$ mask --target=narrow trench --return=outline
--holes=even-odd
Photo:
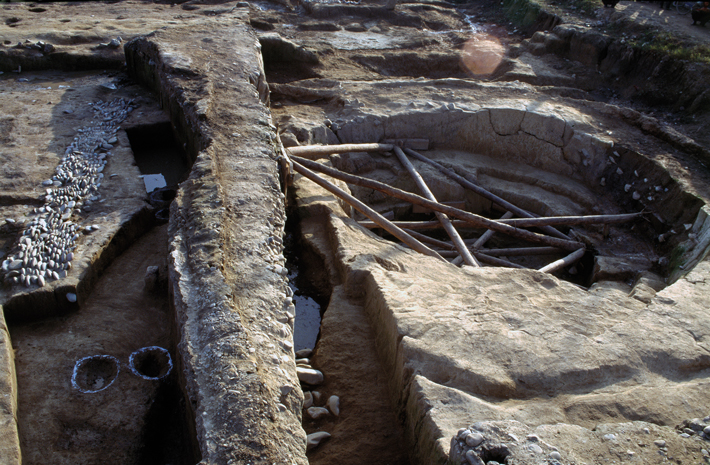
[[[169,207],[175,191],[167,187],[156,190],[148,197],[156,215],[152,225],[108,265],[94,285],[81,308],[67,315],[9,325],[14,348],[18,387],[18,418],[23,464],[118,463],[192,465],[200,460],[194,430],[189,426],[185,400],[174,363],[176,359],[175,318],[169,299],[167,279],[167,260],[168,242],[166,218],[161,217],[160,212]],[[132,149],[142,174],[161,174],[172,188],[187,175],[189,166],[174,140],[169,123],[127,130]]]
[[[315,348],[320,334],[320,326],[323,315],[328,305],[332,291],[327,275],[322,272],[324,264],[309,248],[301,243],[301,231],[297,217],[292,210],[287,216],[284,241],[286,265],[289,271],[289,286],[293,292],[293,301],[296,307],[296,315],[294,325],[294,348],[296,352]]]
[[[296,208],[288,208],[286,228],[286,255],[296,311],[294,346],[297,352],[297,366],[310,366],[323,372],[325,380],[322,384],[311,386],[301,383],[306,398],[302,419],[307,434],[327,432],[331,437],[308,451],[309,464],[316,465],[334,463],[356,465],[371,463],[395,465],[409,465],[410,461],[404,438],[403,428],[391,402],[387,385],[389,377],[379,363],[374,336],[363,306],[350,301],[345,294],[343,287],[332,282],[326,259],[306,240]],[[334,410],[330,403],[334,395],[338,398],[338,408]],[[317,418],[312,417],[311,410],[316,414]],[[289,199],[292,206],[295,202]]]

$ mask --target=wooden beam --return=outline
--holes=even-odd
[[[456,249],[460,254],[466,264],[470,266],[479,267],[481,266],[471,254],[456,230],[451,223],[448,217],[444,214],[438,211],[434,213],[444,229],[451,239]],[[421,176],[408,159],[400,147],[394,145],[394,151],[401,164],[403,165],[415,182],[415,183],[424,196],[431,201],[437,202],[436,198],[430,190]]]
[[[447,263],[449,263],[437,253],[424,245],[390,222],[372,209],[357,199],[315,173],[306,168],[296,161],[292,159],[294,170],[342,199],[369,218],[379,224],[384,229],[414,250],[420,253],[437,258]]]
[[[488,230],[476,241],[475,241],[473,245],[473,249],[480,249],[496,232],[492,230]],[[503,215],[501,219],[507,219],[513,216],[512,212],[508,211]]]
[[[607,224],[622,223],[631,221],[640,217],[642,212],[625,214],[603,215],[567,216],[549,217],[521,218],[502,218],[495,221],[517,227],[539,227],[551,225],[568,225]],[[397,221],[393,222],[400,227],[414,230],[423,229],[435,229],[440,228],[440,223],[436,221]],[[463,227],[470,226],[468,223],[460,220],[454,220],[452,224],[456,227]],[[361,225],[368,228],[374,228],[378,226],[371,222],[363,221]]]
[[[404,229],[418,230],[429,229],[441,229],[443,225],[438,221],[393,221],[393,223]],[[370,221],[360,221],[359,224],[364,227],[369,229],[378,228],[379,226]],[[455,227],[471,227],[471,225],[461,220],[450,220]],[[453,206],[446,202],[441,202],[442,205],[446,205]]]
[[[497,221],[517,227],[538,227],[544,225],[570,225],[603,224],[623,223],[631,221],[641,216],[641,212],[637,213],[606,215],[567,216],[551,217],[525,218],[502,219]]]
[[[456,249],[452,244],[447,242],[441,241],[419,233],[415,231],[404,229],[408,234],[422,242],[437,246],[443,249],[451,251],[457,254]]]
[[[486,249],[480,249],[481,252],[491,256],[509,256],[532,255],[546,255],[559,254],[561,250],[554,247],[528,247],[524,248],[508,248]]]
[[[461,210],[434,202],[417,195],[398,189],[377,181],[346,173],[297,156],[291,156],[293,161],[337,179],[343,180],[347,183],[377,190],[393,197],[426,206],[431,209],[466,221],[474,227],[490,229],[515,237],[535,243],[539,243],[568,250],[575,250],[585,246],[580,242],[551,237],[516,228]]]
[[[528,269],[521,265],[505,260],[500,259],[478,252],[474,252],[477,258],[482,262],[493,265],[497,266],[513,268]]]
[[[352,152],[370,152],[393,151],[393,144],[384,144],[373,143],[369,144],[349,144],[296,146],[285,148],[292,155],[304,157],[311,159],[325,158],[332,154]]]
[[[518,216],[524,218],[531,218],[535,216],[485,189],[467,180],[453,171],[434,161],[410,149],[405,149],[406,153],[423,162],[430,164],[446,175],[450,177],[464,187],[499,205],[508,211],[512,212]],[[543,231],[559,238],[570,240],[568,236],[551,227],[545,227]]]

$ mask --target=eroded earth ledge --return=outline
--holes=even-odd
[[[266,104],[268,97],[256,35],[246,24],[244,13],[238,12],[197,27],[168,29],[132,41],[126,48],[129,71],[140,80],[151,84],[169,110],[187,145],[198,150],[190,177],[181,186],[171,212],[169,235],[170,282],[179,333],[180,370],[193,416],[203,463],[305,463],[305,435],[300,425],[302,394],[296,377],[291,331],[283,317],[286,283],[283,276],[267,269],[267,265],[284,264],[280,246],[285,222],[284,197],[280,191],[273,131]],[[210,46],[175,49],[177,41]]]

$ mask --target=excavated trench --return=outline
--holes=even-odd
[[[622,224],[558,227],[561,232],[585,245],[583,258],[552,273],[583,288],[584,295],[611,301],[633,300],[644,305],[706,255],[707,239],[697,242],[706,229],[703,200],[669,172],[667,164],[646,154],[610,130],[626,118],[616,110],[599,105],[602,114],[616,112],[617,121],[579,117],[587,103],[565,101],[546,105],[527,98],[530,88],[512,86],[487,102],[464,96],[486,87],[455,82],[474,71],[504,80],[546,85],[545,76],[530,78],[509,72],[510,59],[498,66],[475,61],[465,71],[456,53],[421,54],[399,50],[378,51],[384,37],[368,31],[342,42],[337,32],[328,35],[329,45],[341,51],[376,80],[360,85],[320,78],[319,67],[305,59],[295,62],[275,56],[273,35],[267,32],[262,39],[267,77],[272,83],[272,103],[281,138],[286,145],[373,143],[385,140],[428,139],[430,149],[421,153],[536,216],[599,215],[641,213],[640,217]],[[537,417],[535,397],[564,398],[570,393],[561,387],[534,388],[540,381],[522,376],[507,395],[502,389],[469,385],[459,391],[446,389],[466,384],[465,361],[457,359],[446,369],[435,367],[446,359],[441,350],[432,355],[431,368],[418,345],[406,358],[403,339],[415,339],[432,328],[409,328],[417,319],[415,303],[358,275],[375,272],[356,268],[357,257],[348,257],[336,222],[328,215],[341,216],[340,207],[319,204],[316,198],[330,195],[299,179],[290,200],[289,221],[300,221],[292,230],[300,256],[299,270],[309,269],[312,293],[330,302],[321,311],[323,322],[315,349],[302,364],[323,370],[327,381],[318,387],[304,386],[308,406],[312,405],[309,390],[317,391],[316,406],[323,406],[330,395],[340,395],[342,408],[337,416],[304,410],[304,427],[309,434],[330,433],[330,438],[308,454],[312,463],[433,463],[448,453],[448,437],[438,429],[458,419],[462,428],[474,420],[524,418],[529,425],[565,421],[562,416]],[[571,383],[580,382],[573,395],[581,394],[580,408],[571,399],[566,422],[590,428],[602,421],[621,422],[635,419],[668,426],[667,411],[636,412],[624,406],[615,407],[582,398],[604,392],[604,379],[624,378],[623,369],[600,367],[568,375]],[[325,156],[323,162],[348,173],[374,179],[413,193],[419,190],[392,153],[357,153]],[[413,162],[438,200],[489,218],[499,219],[507,210],[465,189],[424,163]],[[372,189],[349,185],[352,194],[391,221],[435,221],[432,213]],[[538,269],[570,253],[560,250],[548,254],[500,255],[511,266]],[[497,330],[495,338],[511,338],[523,318],[504,305],[495,310],[509,322]],[[494,249],[527,248],[540,245],[496,233],[484,247]],[[480,47],[491,46],[491,56],[497,53],[506,31],[490,31],[470,40]],[[499,444],[484,448],[480,460],[504,462],[511,450]],[[472,404],[491,402],[490,410],[471,408],[481,416],[467,416],[455,407],[467,395],[473,396]],[[373,254],[378,265],[395,275],[406,267],[386,254]],[[317,18],[336,17],[339,6],[311,5]],[[486,229],[459,226],[458,231],[471,245]],[[448,342],[462,345],[491,336],[467,328],[468,338]],[[367,218],[340,203],[348,217],[361,222]],[[399,286],[415,290],[419,275],[413,275]],[[419,231],[441,241],[449,240],[441,231]],[[444,295],[432,306],[446,314],[447,300]],[[449,412],[435,426],[430,425],[438,410]],[[378,417],[368,416],[374,398],[378,398]],[[441,384],[439,392],[420,380],[420,376]],[[439,252],[450,261],[459,254],[445,248]],[[363,51],[357,39],[371,42],[374,50]],[[514,296],[517,302],[535,300],[534,294]],[[371,455],[362,451],[357,442],[367,440]],[[430,434],[445,435],[436,447]],[[594,324],[580,329],[581,333],[598,331]],[[492,289],[514,276],[514,271],[499,283],[493,278]],[[373,232],[392,241],[392,237],[374,227]],[[417,77],[417,84],[392,76]],[[544,290],[555,286],[541,278]],[[415,313],[410,322],[402,313]],[[459,331],[457,323],[446,330]],[[546,306],[556,306],[553,296]],[[362,359],[372,363],[364,369]]]
[[[188,221],[169,208],[176,195],[182,203],[197,183],[180,187],[207,136],[194,128],[207,118],[198,104],[194,121],[164,95],[160,98],[173,122],[168,122],[151,96],[139,91],[143,116],[118,132],[117,143],[126,149],[106,164],[105,184],[131,178],[103,209],[96,200],[84,221],[80,246],[91,246],[69,284],[52,287],[50,291],[15,295],[3,307],[12,337],[19,395],[18,422],[24,463],[197,463],[201,458],[198,434],[210,434],[217,425],[195,419],[197,399],[188,398],[185,377],[190,374],[176,348],[180,337],[173,299],[181,280],[168,281],[168,237]],[[465,102],[438,107],[437,97],[388,94],[387,86],[407,88],[408,83],[394,81],[367,89],[387,111],[374,111],[358,101],[340,98],[326,123],[314,118],[292,133],[290,141],[356,143],[415,138],[429,140],[426,155],[499,196],[539,216],[643,213],[630,223],[609,226],[561,227],[561,232],[586,246],[583,259],[554,273],[584,288],[589,294],[615,296],[618,291],[645,304],[704,257],[706,244],[696,240],[707,232],[704,203],[654,159],[571,123],[568,115],[529,106]],[[341,242],[348,227],[367,245],[387,234],[370,234],[349,221],[365,220],[298,177],[289,190],[284,258],[290,282],[286,303],[294,302],[293,342],[285,325],[279,331],[289,364],[294,350],[297,366],[319,368],[325,375],[323,382],[301,383],[307,407],[322,407],[316,414],[303,410],[303,427],[307,433],[330,432],[330,439],[309,451],[309,463],[428,463],[437,440],[421,416],[432,414],[453,397],[430,398],[427,412],[409,403],[416,395],[412,378],[431,369],[413,370],[398,343],[385,314],[387,295],[374,295],[372,272],[358,269],[360,258],[346,256],[353,244]],[[352,152],[328,157],[328,165],[416,193],[415,185],[391,153]],[[421,162],[414,163],[437,200],[497,220],[506,210],[471,192]],[[424,222],[434,219],[431,212],[387,197],[374,190],[349,186],[354,195],[390,220]],[[556,386],[541,393],[525,386],[525,379],[496,392],[496,385],[464,392],[491,404],[524,401],[557,396]],[[408,55],[354,58],[362,65],[382,75],[412,76]],[[250,349],[247,358],[231,365],[230,377],[287,371],[270,366]],[[562,252],[545,255],[501,256],[512,264],[535,270],[566,254]],[[572,423],[589,427],[608,413],[592,404],[585,409],[568,408]],[[301,406],[297,388],[281,384],[276,413]],[[387,273],[404,274],[407,268],[395,258],[376,250],[369,256]],[[496,233],[485,246],[489,249],[522,248],[536,245]],[[288,66],[266,59],[266,72],[275,75],[274,82],[292,82]],[[427,77],[434,79],[450,74],[457,65],[447,55]],[[511,454],[507,448],[485,448],[482,461],[503,461]],[[644,414],[619,415],[618,420],[641,420],[666,424],[651,408]],[[442,370],[434,381],[447,388],[468,382]],[[132,203],[126,214],[108,224],[99,223],[128,198]],[[486,231],[481,228],[459,227],[464,240],[473,241]],[[203,388],[242,399],[244,394],[215,383]],[[272,394],[265,382],[249,393],[260,402]],[[291,69],[299,78],[318,77],[307,64]],[[225,398],[207,398],[203,411],[223,408]],[[210,347],[206,367],[229,355]],[[306,89],[303,95],[330,102],[338,99]],[[3,248],[10,249],[9,237],[20,230],[5,226]],[[221,264],[207,261],[211,274],[227,273]],[[134,72],[156,64],[134,58]],[[599,385],[586,386],[582,375],[578,391],[591,392]],[[219,208],[221,200],[214,196],[208,208]],[[105,94],[108,77],[96,82]],[[443,233],[423,231],[442,242]],[[441,252],[450,262],[455,258],[448,249]],[[202,175],[215,168],[202,163]],[[173,136],[179,133],[186,154]],[[271,342],[259,334],[253,341]],[[417,262],[408,255],[407,267]],[[541,277],[542,286],[554,286]],[[244,427],[237,421],[231,431]],[[270,216],[268,226],[279,223]]]
[[[3,306],[13,344],[18,396],[18,427],[23,463],[131,463],[144,464],[167,463],[190,465],[200,461],[194,430],[190,425],[184,393],[176,368],[176,318],[169,299],[167,271],[168,239],[166,217],[178,183],[186,178],[189,170],[185,155],[175,141],[171,127],[151,97],[124,77],[117,98],[132,98],[139,118],[123,122],[126,129],[115,132],[115,141],[102,152],[108,161],[102,173],[103,186],[93,202],[87,201],[70,219],[80,225],[73,267],[69,267],[66,279],[23,293],[20,285],[4,289],[12,293]],[[82,108],[107,99],[93,94],[94,89],[112,85],[104,76],[85,73],[79,76],[70,74],[55,78],[63,83],[65,105],[80,116],[73,129],[80,127],[78,134],[95,134],[98,130],[96,114],[91,121]],[[3,234],[6,251],[14,252],[16,234]],[[59,121],[53,131],[65,132]],[[54,166],[42,166],[48,172],[54,171]]]
[[[587,250],[581,259],[554,272],[555,276],[579,285],[595,296],[613,299],[621,293],[647,303],[692,264],[680,260],[696,242],[703,220],[701,199],[687,192],[662,166],[631,150],[577,131],[576,139],[588,142],[573,149],[587,158],[574,170],[569,163],[538,146],[536,152],[521,150],[520,140],[498,134],[477,134],[488,143],[475,143],[476,135],[462,137],[463,142],[442,138],[440,133],[425,130],[438,115],[407,116],[386,124],[410,128],[417,137],[429,139],[429,150],[419,152],[455,171],[459,175],[538,216],[607,215],[640,212],[641,216],[622,224],[558,227],[561,232],[583,243]],[[381,415],[376,423],[398,438],[413,426],[405,416],[403,401],[391,388],[398,383],[386,380],[407,361],[398,359],[394,367],[387,364],[381,327],[387,325],[382,309],[346,296],[357,289],[342,290],[349,278],[338,265],[339,246],[324,211],[310,205],[318,194],[304,185],[311,182],[301,179],[296,182],[289,217],[300,222],[291,232],[301,239],[295,244],[300,257],[298,268],[307,278],[312,294],[330,303],[322,312],[323,324],[314,353],[304,362],[322,370],[328,379],[325,385],[314,387],[322,400],[335,393],[350,403],[338,417],[314,418],[304,411],[304,427],[309,434],[327,430],[334,437],[309,454],[310,463],[364,463],[388,449],[390,463],[409,463],[410,451],[394,447],[387,437],[368,430],[374,422],[359,410],[372,401],[374,391],[388,399],[378,407]],[[418,192],[413,180],[391,152],[356,152],[329,156],[321,162],[345,172],[380,181],[409,192]],[[489,200],[466,189],[425,163],[411,160],[439,202],[497,220],[506,210]],[[430,222],[436,219],[432,212],[368,188],[349,185],[354,196],[393,222]],[[500,250],[541,246],[497,233],[484,247],[499,250],[502,259],[520,267],[538,269],[570,253],[562,250],[544,254],[508,255]],[[342,143],[366,142],[360,136],[371,132],[363,117],[340,124],[347,129],[337,134]],[[461,134],[459,129],[473,126],[474,114],[467,121],[459,116],[437,119],[435,126],[445,127],[447,132]],[[469,246],[486,231],[461,224],[456,228]],[[371,441],[373,456],[349,459],[360,440]],[[573,420],[583,426],[599,420],[601,412],[590,408]],[[355,362],[343,363],[343,359],[370,359],[370,371],[390,374],[367,376]],[[504,448],[504,452],[488,451],[483,460],[503,459],[511,452]],[[418,230],[440,241],[450,240],[442,231]],[[345,207],[352,220],[368,221],[363,214]],[[632,415],[629,419],[657,422],[654,412],[644,416]],[[383,139],[401,138],[406,143],[406,132],[384,133]],[[494,394],[475,393],[490,402],[500,402]],[[450,261],[459,254],[438,249]],[[390,271],[398,268],[385,260],[380,264]],[[400,242],[387,233],[375,232],[386,239]],[[557,118],[555,114],[546,116],[548,124]],[[704,256],[702,243],[695,256]],[[541,115],[521,115],[520,120]],[[349,141],[343,134],[356,134]],[[369,353],[365,346],[379,348]],[[422,461],[420,450],[415,460]]]

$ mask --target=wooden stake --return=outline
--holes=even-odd
[[[474,250],[479,249],[495,234],[496,231],[488,230],[476,241],[474,242],[473,247]],[[501,219],[505,219],[513,217],[513,212],[508,211],[503,215]]]
[[[573,263],[582,258],[586,250],[582,248],[574,252],[563,258],[549,264],[539,269],[542,272],[551,273]]]
[[[493,265],[504,267],[524,269],[528,269],[521,265],[505,260],[500,259],[478,252],[474,252],[477,258],[482,262],[487,263]]]
[[[441,241],[419,233],[415,231],[404,229],[408,234],[422,242],[428,243],[444,249],[457,253],[455,248],[451,243]]]
[[[494,194],[480,186],[473,183],[462,177],[453,171],[434,161],[410,149],[405,149],[406,153],[414,157],[419,160],[429,164],[459,183],[462,186],[471,190],[485,198],[499,205],[508,211],[510,211],[522,218],[532,218],[534,215],[516,206]],[[545,227],[543,231],[559,238],[570,240],[568,236],[551,227]]]
[[[457,250],[467,265],[477,267],[481,266],[471,254],[456,230],[451,223],[448,217],[444,214],[440,212],[434,212],[437,218],[446,232],[448,234]],[[431,201],[437,202],[435,197],[428,187],[423,179],[408,159],[400,147],[394,145],[394,151],[397,157],[413,179],[424,196]]]
[[[488,249],[480,249],[481,252],[491,256],[509,256],[532,255],[547,255],[558,254],[560,253],[560,249],[553,247],[526,247],[528,248]]]
[[[418,230],[431,229],[441,229],[443,225],[438,221],[393,221],[394,224],[404,229]],[[360,221],[359,224],[364,227],[370,229],[379,227],[374,222],[368,221]],[[471,227],[471,225],[466,222],[459,220],[450,220],[455,227]],[[442,205],[446,205],[446,202],[441,202]]]
[[[609,215],[566,216],[554,217],[522,218],[507,219],[505,220],[501,219],[499,222],[511,225],[517,227],[538,227],[542,225],[571,225],[600,224],[608,224],[628,222],[638,218],[642,213],[636,213]]]
[[[515,237],[535,243],[539,243],[568,250],[574,250],[584,247],[583,243],[546,236],[510,226],[461,210],[434,202],[417,195],[390,186],[381,182],[346,173],[340,171],[297,156],[291,156],[293,161],[337,179],[343,180],[347,183],[377,190],[393,197],[424,206],[430,209],[444,213],[451,217],[455,217],[463,220],[475,227],[490,229]]]
[[[315,173],[306,168],[296,161],[292,159],[294,170],[311,180],[342,199],[369,218],[377,223],[384,229],[414,250],[425,255],[435,257],[447,263],[449,263],[437,253],[424,245],[393,224],[366,205],[360,201]]]

